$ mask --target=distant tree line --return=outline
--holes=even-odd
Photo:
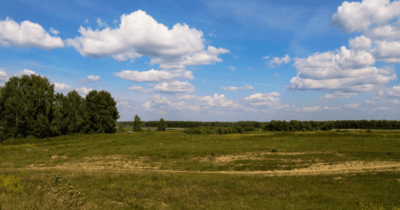
[[[190,128],[207,127],[228,127],[239,126],[246,130],[261,128],[266,131],[311,131],[320,130],[343,129],[400,129],[400,121],[392,120],[348,120],[326,121],[299,121],[295,120],[287,121],[277,121],[273,120],[269,122],[246,121],[232,122],[212,122],[190,121],[165,121],[166,127]],[[146,122],[142,121],[142,127],[157,127],[159,122],[160,121],[148,121]],[[122,122],[118,122],[119,125],[124,126],[133,126],[133,122],[129,121],[124,121]]]
[[[261,128],[262,126],[261,122],[251,121],[227,122],[212,122],[190,121],[166,121],[162,120],[165,122],[165,126],[171,128],[194,128],[202,126],[209,127],[228,127],[235,126],[235,125],[244,127],[246,126],[250,126],[256,128]],[[159,121],[141,121],[143,127],[157,127],[159,123]],[[125,127],[133,127],[133,121],[120,121],[122,122],[117,122],[117,124],[122,126]]]
[[[28,137],[43,138],[69,134],[116,133],[116,121],[119,117],[115,101],[108,92],[103,90],[99,92],[95,90],[89,92],[84,99],[75,90],[64,96],[62,93],[55,93],[54,84],[51,84],[47,78],[32,74],[31,76],[25,75],[21,77],[12,77],[6,82],[4,87],[0,87],[0,141],[9,138],[24,138]]]

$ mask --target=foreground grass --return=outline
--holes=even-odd
[[[272,176],[235,174],[238,171],[255,171],[288,170],[307,167],[311,164],[318,163],[331,164],[348,161],[400,161],[400,131],[375,131],[371,133],[360,131],[342,133],[332,132],[252,132],[244,134],[222,135],[188,135],[179,130],[167,132],[145,132],[128,134],[88,135],[64,136],[47,139],[28,139],[8,140],[1,143],[0,150],[0,209],[35,209],[60,209],[69,202],[61,200],[71,191],[64,192],[54,186],[54,175],[59,174],[63,183],[70,179],[76,192],[84,190],[84,200],[74,200],[67,209],[208,209],[398,209],[400,205],[400,175],[399,171],[372,173],[305,176]],[[202,174],[182,172],[168,173],[172,171],[228,171],[234,174]],[[120,171],[99,170],[85,167],[91,164],[99,164],[110,169],[132,169]],[[58,166],[69,166],[68,170],[59,170]],[[276,149],[278,153],[271,153],[271,149]]]

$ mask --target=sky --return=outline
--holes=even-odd
[[[252,120],[257,121],[286,120],[343,120],[376,119],[399,120],[400,85],[397,76],[400,59],[400,1],[380,0],[347,1],[287,0],[273,1],[241,0],[185,1],[181,0],[145,1],[40,0],[30,1],[26,0],[12,1],[4,0],[0,5],[0,86],[4,85],[10,77],[35,74],[48,78],[55,86],[55,91],[66,94],[74,89],[83,97],[92,90],[107,90],[116,101],[121,121],[132,121],[136,113],[143,121],[156,120],[227,121]]]

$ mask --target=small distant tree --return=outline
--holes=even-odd
[[[141,131],[142,122],[141,121],[139,116],[137,115],[135,115],[133,125],[133,131]]]
[[[158,123],[157,129],[158,128],[157,130],[160,131],[165,131],[166,129],[166,124],[163,118],[162,117]]]

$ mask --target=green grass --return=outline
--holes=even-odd
[[[335,132],[270,132],[256,131],[243,134],[213,135],[188,135],[181,131],[125,133],[117,134],[79,135],[63,136],[46,139],[20,139],[3,141],[0,145],[0,175],[4,176],[0,182],[0,209],[31,209],[35,206],[39,209],[60,209],[61,203],[52,202],[60,197],[63,191],[44,187],[53,184],[52,176],[59,174],[63,182],[71,180],[76,190],[85,190],[85,201],[76,209],[263,209],[400,209],[400,175],[398,171],[390,172],[304,176],[267,176],[260,174],[201,174],[196,171],[226,171],[230,172],[245,171],[261,171],[301,169],[315,163],[333,164],[348,161],[393,161],[400,162],[400,131],[380,131],[374,130],[371,134],[365,131]],[[1,185],[13,175],[24,188],[23,192],[13,191],[9,185]],[[100,164],[109,170],[103,170],[78,168],[84,164]],[[142,164],[142,170],[128,168],[136,164]],[[56,167],[69,166],[68,170]],[[271,149],[276,149],[278,153],[271,153]],[[36,170],[46,166],[46,170]],[[110,169],[128,169],[120,171]],[[25,172],[20,171],[25,168]]]

